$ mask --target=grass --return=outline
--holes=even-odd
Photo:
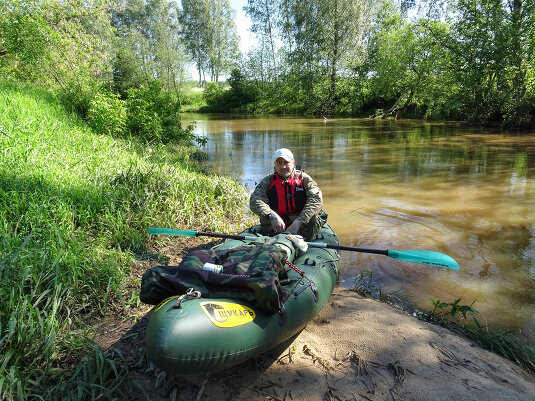
[[[535,349],[530,347],[516,335],[514,331],[507,331],[493,332],[482,328],[464,327],[466,334],[478,342],[483,347],[513,362],[527,370],[535,372]]]
[[[461,305],[461,297],[454,301],[449,303],[432,300],[433,310],[430,314],[430,318],[437,317],[444,323],[443,317],[446,317],[457,325],[453,328],[476,341],[483,347],[515,363],[525,369],[535,372],[535,350],[526,344],[522,339],[518,337],[514,331],[490,331],[487,325],[482,325],[477,317],[484,318],[472,305]],[[474,325],[470,324],[469,316]],[[460,324],[461,319],[464,324]]]
[[[106,313],[111,298],[122,299],[122,292],[127,284],[130,267],[136,256],[144,251],[148,238],[144,231],[149,225],[220,231],[236,231],[242,220],[247,194],[242,186],[228,178],[204,173],[188,161],[191,150],[181,149],[181,158],[163,146],[153,146],[96,135],[80,120],[66,112],[52,95],[35,87],[19,85],[0,80],[0,285],[0,372],[0,400],[48,399],[92,399],[96,398],[111,399],[120,396],[120,384],[129,378],[126,367],[91,343],[83,340],[87,319]]]
[[[194,112],[198,111],[204,107],[206,107],[206,102],[203,96],[204,94],[204,88],[199,88],[197,82],[191,81],[186,84],[183,92],[181,96],[181,112]]]

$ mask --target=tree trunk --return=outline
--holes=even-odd
[[[385,112],[381,110],[377,110],[377,112],[368,118],[380,118],[384,119],[390,116],[395,116],[395,121],[401,118],[411,102],[415,91],[411,89],[408,97],[403,106],[399,107],[397,106],[405,95],[405,92],[402,93],[391,108]]]
[[[334,36],[332,44],[332,52],[331,67],[330,82],[329,105],[329,109],[331,110],[335,108],[337,104],[336,95],[336,88],[337,68],[339,53],[339,47],[340,43],[339,38],[340,33],[339,30],[339,20],[335,18],[334,32]],[[338,1],[335,1],[334,10],[334,15],[337,16],[338,14]]]
[[[276,60],[275,47],[272,30],[271,22],[269,5],[267,0],[265,0],[265,8],[267,21],[267,27],[272,56],[273,63],[273,67],[275,74],[275,81],[277,97],[279,96],[279,92],[278,71],[277,64]]]

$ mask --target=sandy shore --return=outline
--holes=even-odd
[[[139,362],[143,353],[144,337],[148,307],[144,310],[135,324],[126,320],[104,332],[97,340],[104,347],[114,347],[122,351],[129,361],[136,378],[147,392],[152,400],[168,400],[175,396],[177,400],[373,400],[462,400],[535,401],[535,376],[501,357],[483,349],[473,342],[442,327],[422,321],[387,304],[363,297],[352,291],[338,288],[320,314],[297,336],[280,346],[238,366],[209,375],[185,376],[166,376],[164,380],[158,382],[158,371],[151,370],[147,362]]]

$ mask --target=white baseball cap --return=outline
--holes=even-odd
[[[285,148],[281,148],[276,151],[274,155],[274,158],[275,162],[278,158],[282,158],[288,162],[290,162],[294,160],[294,157],[292,153],[289,149]]]

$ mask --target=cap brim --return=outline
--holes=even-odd
[[[293,160],[291,159],[287,159],[286,157],[282,156],[278,156],[275,160],[275,161],[279,159],[280,158],[281,158],[287,162],[291,162]]]

